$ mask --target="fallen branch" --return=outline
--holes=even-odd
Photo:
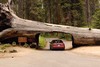
[[[0,25],[0,29],[2,26],[6,26],[6,28],[2,28],[1,32],[0,33],[0,39],[2,40],[10,37],[17,36],[23,36],[25,33],[30,34],[30,33],[27,32],[31,32],[32,35],[33,32],[38,32],[36,33],[40,32],[38,33],[45,32],[54,32],[67,33],[72,35],[73,39],[73,44],[76,44],[74,45],[79,44],[99,44],[100,46],[100,30],[98,29],[94,29],[90,30],[87,28],[82,28],[69,26],[61,25],[54,24],[44,23],[41,22],[28,20],[20,18],[14,14],[12,10],[8,8],[9,7],[4,4],[0,4]],[[7,21],[3,21],[2,18],[5,20]],[[2,13],[5,14],[3,15],[1,15]],[[4,16],[5,15],[5,18]]]

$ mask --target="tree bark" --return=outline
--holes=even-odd
[[[90,25],[91,20],[90,11],[90,0],[85,0],[86,2],[86,15],[87,19],[86,17],[87,21],[88,27],[91,28]]]

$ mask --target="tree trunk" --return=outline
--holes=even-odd
[[[86,2],[86,18],[87,16],[86,20],[87,18],[88,27],[90,28],[91,17],[90,14],[90,0],[85,0]]]
[[[8,6],[4,5],[5,4],[0,4],[0,28],[1,30],[2,26],[6,25],[9,26],[9,27],[2,29],[0,33],[0,41],[2,41],[2,40],[17,36],[33,36],[34,31],[35,32],[39,33],[46,32],[55,32],[64,33],[68,34],[67,33],[71,34],[73,38],[73,42],[75,42],[72,44],[78,45],[83,44],[81,45],[88,44],[95,44],[93,45],[99,44],[100,46],[100,30],[98,29],[94,29],[90,30],[87,28],[83,28],[68,26],[53,24],[46,23],[42,23],[37,21],[33,21],[24,19],[22,19],[17,16],[11,11],[9,10]]]

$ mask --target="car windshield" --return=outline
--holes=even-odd
[[[52,43],[63,43],[62,40],[53,40]]]

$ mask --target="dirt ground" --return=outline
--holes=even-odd
[[[32,52],[33,50],[29,48],[19,47],[8,47],[6,50],[7,52],[4,53],[0,53],[0,58],[12,58],[16,57],[25,56],[27,54]],[[13,50],[13,49],[17,51],[18,52],[13,53],[9,53],[8,51],[12,50]]]
[[[49,43],[46,48],[47,49],[41,50],[37,50],[29,48],[21,47],[11,47],[7,48],[7,50],[8,52],[4,53],[0,53],[0,67],[100,67],[100,46],[88,46],[80,47],[73,49],[69,50],[68,48],[71,48],[71,42],[69,41],[67,41],[67,44],[66,41],[63,43],[66,43],[66,49],[65,51],[55,51],[49,50]],[[14,53],[9,53],[9,49],[10,50],[14,50],[13,49],[18,51]],[[48,40],[50,40],[49,38]]]
[[[0,58],[12,58],[17,57],[24,56],[31,53],[31,52],[35,52],[37,50],[28,48],[20,47],[10,47],[6,49],[8,50],[6,51],[14,49],[14,50],[18,50],[17,51],[16,53],[10,53],[8,52],[4,53],[0,53]],[[67,51],[71,52],[82,55],[87,55],[100,56],[100,46],[83,46],[85,47],[74,48],[76,49],[69,50]],[[65,51],[66,51],[66,50],[65,49]]]
[[[81,47],[73,49],[71,51],[79,54],[90,55],[96,56],[100,56],[100,46],[83,46],[85,47]]]
[[[36,50],[28,48],[18,47],[12,47],[14,48],[9,48],[9,50],[11,49],[15,49],[19,52],[15,53],[12,53],[8,54],[10,53],[0,54],[4,56],[0,56],[3,58],[0,58],[0,67],[100,67],[100,62],[99,64],[100,60],[100,57],[88,56],[77,54],[78,53],[73,53],[72,50],[59,51],[43,50]],[[79,49],[81,51],[81,48],[78,48],[78,49],[74,49],[74,51],[77,51]]]

